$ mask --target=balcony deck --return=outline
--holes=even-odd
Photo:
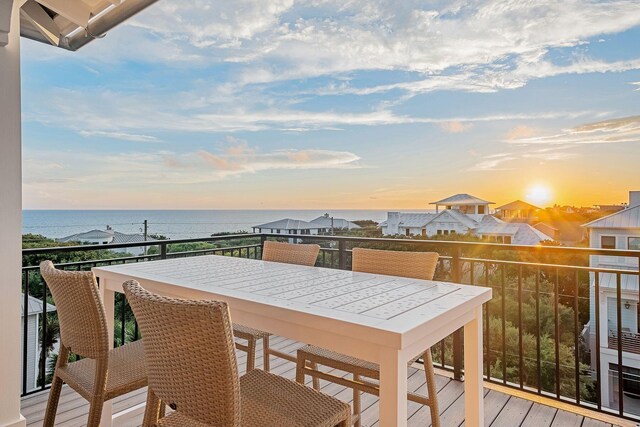
[[[602,414],[586,413],[581,407],[560,409],[500,391],[491,386],[485,389],[485,426],[533,426],[537,427],[560,426],[605,427],[634,425],[628,421],[606,418]],[[442,425],[447,427],[464,425],[464,384],[442,375],[438,375],[438,395],[441,413]],[[61,398],[55,425],[64,427],[85,426],[88,409],[88,403],[72,390],[65,385]],[[28,426],[41,426],[48,396],[48,391],[22,398],[22,414],[26,417]],[[363,426],[378,426],[378,411],[377,398],[371,395],[363,394]],[[146,401],[146,390],[139,390],[114,400],[114,413],[133,407]],[[409,402],[409,426],[421,426],[430,425],[430,417],[428,408]],[[272,361],[272,373],[293,379],[295,375],[295,364],[275,357]],[[351,401],[351,390],[322,381],[322,391],[345,401]],[[294,354],[301,343],[279,337],[272,337],[272,347]],[[413,390],[424,390],[424,376],[419,368],[410,368],[409,372],[408,387]],[[143,416],[140,414],[124,425],[129,426],[139,426]],[[243,371],[246,358],[244,352],[238,352],[239,368]],[[259,350],[256,366],[261,366],[263,356]],[[588,416],[601,417],[600,421]]]

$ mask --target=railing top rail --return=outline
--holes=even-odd
[[[528,252],[540,253],[541,251],[557,254],[596,255],[603,255],[623,257],[631,257],[640,258],[640,250],[631,250],[609,249],[538,245],[534,246],[504,244],[485,242],[448,241],[444,240],[405,239],[393,238],[374,238],[364,237],[342,236],[283,234],[262,233],[257,235],[267,237],[309,240],[340,241],[360,243],[392,243],[431,246],[440,246],[464,249],[468,249],[479,248],[483,249],[490,248],[500,250],[504,250]]]
[[[55,252],[69,252],[114,249],[122,249],[146,246],[144,247],[171,244],[194,243],[204,243],[255,237],[259,238],[261,234],[246,233],[248,234],[238,234],[206,237],[185,239],[181,239],[171,240],[173,239],[130,243],[108,244],[84,245],[69,246],[38,248],[30,248],[22,250],[22,255],[36,255]]]

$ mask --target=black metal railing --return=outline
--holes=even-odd
[[[322,245],[316,266],[345,269],[351,269],[351,249],[356,246],[395,250],[435,251],[441,254],[435,280],[492,287],[494,298],[484,306],[484,374],[486,380],[524,391],[636,420],[640,420],[640,411],[624,406],[625,385],[607,384],[619,378],[632,367],[623,366],[623,354],[628,350],[622,329],[623,292],[627,301],[632,293],[640,300],[638,263],[633,269],[590,266],[592,256],[609,256],[630,258],[640,263],[640,251],[632,251],[552,246],[522,246],[477,242],[335,236],[263,234],[241,234],[197,239],[157,241],[140,244],[101,245],[24,250],[23,284],[25,308],[30,295],[37,297],[42,304],[42,320],[56,315],[48,313],[47,302],[52,303],[39,275],[36,262],[43,258],[68,253],[82,253],[145,246],[153,249],[140,256],[120,256],[108,259],[87,259],[57,264],[60,269],[89,269],[95,266],[148,261],[166,258],[214,254],[260,259],[262,245],[266,239],[286,239],[292,242],[314,242]],[[462,379],[464,371],[462,331],[458,331],[431,348],[435,361],[441,368],[452,369],[455,378]],[[116,345],[136,339],[138,335],[137,326],[122,294],[116,301],[116,324],[114,340]],[[28,322],[23,323],[23,395],[47,388],[47,357],[40,357],[36,388],[29,389],[27,382],[27,355],[33,342],[28,339]],[[610,331],[602,322],[597,301],[602,292],[616,299],[617,330]],[[46,347],[45,356],[56,352],[50,336],[57,332],[44,321],[39,328],[40,349]],[[179,245],[201,243],[212,246],[193,250],[179,250]],[[608,358],[612,358],[618,372],[614,379],[609,375]],[[623,346],[613,345],[610,336],[623,336]],[[635,288],[628,286],[629,277],[636,281]]]

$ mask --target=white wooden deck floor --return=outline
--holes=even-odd
[[[485,389],[485,425],[493,427],[515,427],[519,426],[544,427],[611,427],[612,424],[600,421],[497,391]],[[464,426],[464,390],[463,383],[452,380],[444,376],[438,376],[438,396],[441,414],[442,426]],[[61,398],[56,419],[56,426],[72,427],[85,425],[88,408],[87,402],[65,385]],[[48,391],[22,398],[22,414],[26,417],[28,426],[41,426],[48,397]],[[362,426],[378,426],[377,397],[363,393],[362,401],[363,411]],[[431,422],[428,408],[409,401],[409,426],[429,426]],[[146,390],[142,389],[121,397],[114,400],[114,413],[146,401]],[[295,364],[281,359],[272,358],[271,372],[291,379],[295,378]],[[341,386],[321,381],[322,391],[347,402],[352,401],[352,391]],[[422,392],[425,388],[423,371],[411,367],[408,374],[408,388]],[[271,342],[273,347],[295,354],[300,343],[280,337],[272,337]],[[247,356],[242,352],[238,352],[238,362],[242,373]],[[126,426],[139,426],[143,416],[139,416]],[[262,355],[259,351],[256,366],[262,367]],[[621,422],[617,425],[628,425]]]

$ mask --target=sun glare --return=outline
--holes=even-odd
[[[526,195],[526,199],[533,203],[540,204],[545,204],[551,201],[552,197],[552,193],[549,187],[545,185],[541,184],[537,184],[528,188]]]

